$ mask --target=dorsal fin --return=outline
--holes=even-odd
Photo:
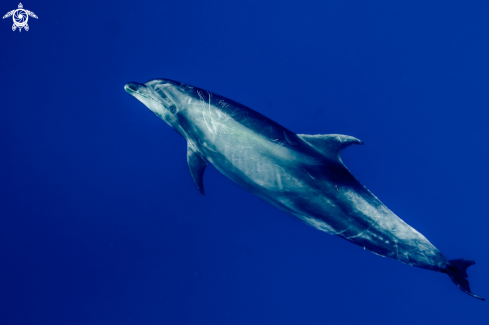
[[[340,156],[341,151],[345,148],[351,145],[363,145],[363,142],[356,138],[351,136],[336,134],[313,135],[301,134],[297,134],[297,136],[321,153],[331,159],[337,159],[341,161]]]

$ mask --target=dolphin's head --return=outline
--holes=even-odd
[[[175,128],[178,124],[178,117],[185,108],[184,102],[186,101],[192,92],[193,87],[174,81],[167,79],[154,79],[143,84],[135,82],[129,82],[124,87],[125,91],[140,101],[159,117],[172,127]]]

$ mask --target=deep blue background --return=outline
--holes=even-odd
[[[468,270],[473,291],[489,299],[488,211],[489,153],[489,1],[242,1],[26,1],[23,7],[36,13],[40,19],[29,18],[30,31],[11,32],[12,18],[0,20],[0,324],[481,324],[489,322],[488,304],[461,293],[445,275],[412,267],[371,254],[339,238],[326,235],[290,217],[252,196],[210,167],[205,174],[206,197],[199,195],[186,167],[186,147],[183,139],[122,89],[126,82],[164,77],[199,86],[245,104],[298,133],[342,133],[360,138],[366,145],[345,150],[344,161],[354,174],[395,213],[430,239],[448,258],[472,258],[478,263]],[[17,8],[18,1],[1,0],[0,15]]]

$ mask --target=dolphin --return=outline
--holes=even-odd
[[[340,155],[342,150],[352,145],[363,145],[360,140],[351,136],[336,134],[313,135],[296,134],[261,114],[237,102],[203,89],[168,79],[154,79],[145,83],[129,82],[124,87],[125,91],[140,101],[187,141],[187,161],[191,176],[199,192],[204,195],[203,174],[208,163],[212,164],[217,170],[240,186],[281,210],[324,232],[338,236],[378,255],[391,258],[412,266],[447,274],[459,289],[471,296],[481,300],[485,299],[471,292],[467,278],[466,268],[476,263],[468,259],[449,260],[420,233],[398,217],[352,175],[342,161]]]

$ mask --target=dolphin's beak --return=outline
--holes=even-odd
[[[147,87],[143,84],[142,84],[135,82],[128,82],[124,87],[125,91],[130,94],[132,95],[135,93],[139,92],[140,90],[141,89]]]
[[[151,88],[146,86],[146,85],[135,82],[128,82],[124,87],[125,91],[143,104],[152,111],[156,113],[159,109],[158,106],[158,102],[151,93]]]

